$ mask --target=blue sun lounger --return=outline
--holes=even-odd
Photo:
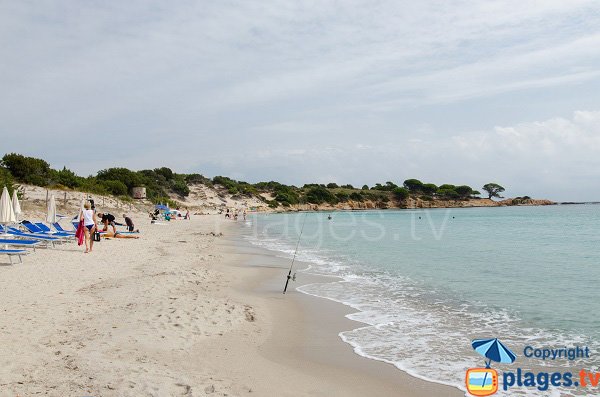
[[[16,239],[14,239],[0,238],[0,248],[3,246],[9,246],[27,248],[33,248],[34,252],[37,245],[39,245],[41,241],[39,240]]]
[[[61,225],[57,222],[56,222],[52,224],[52,225],[57,232],[67,233],[75,235],[77,229],[71,231],[63,229]]]
[[[22,249],[0,249],[0,254],[3,254],[8,255],[11,264],[13,264],[12,257],[16,255],[19,259],[19,263],[22,263],[22,259],[21,256],[23,255],[27,255],[27,251]]]
[[[17,229],[11,227],[7,229],[0,227],[0,232],[4,233],[8,233],[9,235],[16,236],[20,238],[26,238],[38,240],[46,242],[47,244],[51,244],[54,248],[54,242],[62,242],[62,240],[57,237],[52,237],[48,235],[39,234],[25,233]]]
[[[29,222],[21,222],[21,225],[27,229],[30,233],[46,235],[54,237],[65,238],[71,237],[73,236],[66,233],[53,233],[48,227],[44,225],[44,228],[48,229],[47,231],[42,228],[36,224]]]
[[[35,225],[42,230],[42,231],[51,235],[61,236],[70,237],[74,237],[75,233],[76,232],[59,231],[55,231],[53,230],[42,222],[36,222]]]

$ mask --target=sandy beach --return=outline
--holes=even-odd
[[[358,324],[344,318],[346,307],[296,292],[295,287],[315,280],[303,275],[286,296],[280,293],[287,263],[265,251],[245,246],[235,237],[238,224],[224,221],[215,216],[201,216],[164,225],[143,225],[140,240],[105,240],[95,245],[93,254],[85,255],[74,242],[52,249],[40,249],[25,258],[23,264],[0,265],[0,335],[3,352],[0,373],[0,396],[48,395],[53,396],[200,396],[207,395],[310,396],[389,395],[412,396],[460,396],[460,391],[411,378],[390,365],[359,357],[336,334],[342,330],[355,328]]]

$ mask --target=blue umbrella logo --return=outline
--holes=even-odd
[[[477,339],[472,341],[472,345],[473,349],[489,360],[486,361],[486,368],[490,368],[491,361],[510,364],[516,360],[516,355],[496,338],[491,339]]]
[[[486,369],[490,367],[491,361],[510,364],[516,360],[516,355],[496,338],[491,339],[478,339],[472,341],[472,346],[474,350],[486,358]],[[487,376],[488,372],[486,372],[483,378],[482,386],[486,385]]]

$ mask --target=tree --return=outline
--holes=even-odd
[[[51,174],[51,178],[54,182],[67,187],[72,188],[76,188],[80,187],[83,183],[84,178],[77,176],[74,172],[70,170],[63,166],[63,169],[58,171],[52,169],[50,173]]]
[[[405,180],[403,184],[405,188],[409,190],[412,193],[416,193],[421,192],[423,187],[423,183],[420,180],[416,179],[407,179],[409,180]]]
[[[385,186],[385,190],[392,191],[398,187],[397,185],[390,181],[387,181]]]
[[[14,180],[12,175],[9,170],[5,168],[0,166],[0,189],[2,189],[5,185],[9,191],[9,194],[12,194],[14,188],[15,188],[14,184]]]
[[[460,185],[462,186],[458,186],[454,189],[455,191],[460,197],[465,198],[469,197],[472,194],[473,190],[472,188],[466,185]]]
[[[335,183],[329,183],[328,185],[327,183],[327,188],[334,189],[340,187]]]
[[[8,169],[15,179],[22,182],[40,186],[45,186],[48,184],[50,177],[50,168],[48,163],[44,160],[31,157],[26,157],[22,155],[14,153],[4,155],[2,159],[2,165]]]
[[[435,184],[431,183],[426,183],[428,184],[423,184],[422,188],[422,192],[426,195],[428,195],[430,196],[436,193],[438,189],[438,188]]]
[[[482,187],[483,190],[487,192],[489,196],[488,198],[491,199],[494,197],[503,198],[498,194],[505,191],[505,188],[498,184],[494,183],[488,183]]]
[[[170,180],[173,179],[174,175],[173,171],[170,168],[166,167],[160,167],[162,168],[158,168],[154,169],[154,172],[163,176],[166,180]]]
[[[436,193],[439,198],[448,199],[457,199],[461,196],[454,190],[454,188],[450,189],[452,188],[443,187],[445,188],[440,187]]]
[[[369,186],[365,184],[365,185],[362,186],[362,190],[369,190]]]
[[[130,170],[126,168],[110,168],[108,169],[102,170],[97,173],[97,179],[101,181],[119,181],[126,185],[128,189],[141,185],[141,179],[137,173]]]
[[[393,192],[394,195],[397,200],[402,201],[406,200],[409,196],[409,190],[406,188],[402,187],[398,187],[394,189]]]

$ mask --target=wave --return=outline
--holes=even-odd
[[[372,267],[364,263],[355,263],[334,251],[303,249],[297,254],[297,260],[311,264],[307,269],[299,270],[314,274],[340,277],[339,281],[303,285],[295,289],[302,293],[334,301],[352,308],[357,311],[346,316],[350,319],[365,324],[352,330],[338,333],[341,339],[352,346],[357,355],[392,364],[401,370],[417,378],[454,387],[465,392],[464,375],[467,369],[483,366],[483,358],[474,353],[469,344],[473,338],[498,337],[509,346],[555,346],[592,345],[591,341],[583,335],[527,326],[518,315],[505,308],[491,307],[482,302],[470,302],[458,299],[443,291],[433,291],[407,277]],[[251,244],[275,252],[282,257],[291,258],[295,252],[293,243],[265,236],[244,236]],[[544,392],[533,389],[515,388],[505,392],[500,388],[497,396],[577,396],[568,390],[550,389]],[[524,371],[540,365],[520,357],[519,365]],[[567,365],[572,366],[590,364],[585,362],[570,361]],[[511,370],[511,366],[495,365],[498,370]]]

